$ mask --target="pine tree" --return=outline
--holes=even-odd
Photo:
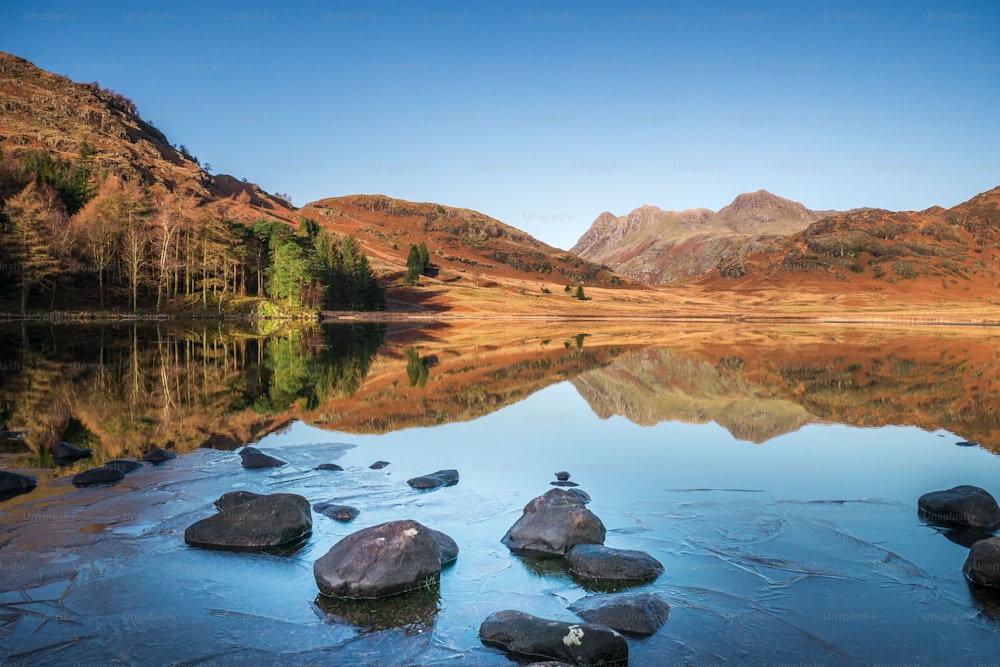
[[[415,285],[419,283],[419,278],[423,272],[423,265],[421,261],[420,251],[417,245],[411,243],[406,263],[407,269],[404,278],[405,284]]]

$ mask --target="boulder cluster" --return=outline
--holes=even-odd
[[[972,585],[1000,588],[1000,538],[992,534],[1000,525],[1000,508],[994,497],[987,491],[977,486],[961,485],[950,489],[926,493],[918,499],[918,511],[921,517],[929,523],[949,531],[956,542],[970,547],[970,551],[961,571]]]

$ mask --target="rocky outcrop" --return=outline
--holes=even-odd
[[[312,530],[312,520],[310,506],[306,499],[296,494],[280,493],[255,497],[241,502],[237,497],[221,498],[215,503],[226,508],[189,526],[185,532],[185,542],[192,546],[214,549],[253,551],[264,550],[294,543],[308,536]]]
[[[485,645],[501,649],[515,658],[544,659],[561,661],[574,665],[603,665],[626,664],[628,660],[628,644],[622,635],[608,627],[589,623],[570,623],[542,618],[514,610],[504,610],[492,614],[484,620],[479,629],[479,637]]]
[[[603,544],[606,530],[600,519],[586,508],[582,497],[572,491],[556,488],[530,501],[524,508],[522,515],[502,538],[502,542],[513,552],[524,555],[547,557],[560,557],[577,544]]]

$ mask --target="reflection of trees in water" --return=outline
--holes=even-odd
[[[301,328],[269,336],[224,328],[218,323],[178,327],[174,323],[142,323],[122,325],[0,326],[0,428],[31,429],[27,442],[35,457],[30,465],[45,465],[38,455],[61,439],[94,448],[96,460],[139,454],[150,447],[172,443],[177,451],[189,451],[218,435],[229,441],[245,442],[280,423],[276,416],[301,399],[303,407],[313,407],[329,397],[356,392],[367,373],[372,359],[385,337],[384,326],[368,324]]]

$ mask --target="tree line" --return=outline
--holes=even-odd
[[[315,221],[303,219],[296,230],[279,220],[247,219],[250,198],[245,192],[233,199],[206,201],[196,196],[94,174],[91,149],[84,146],[72,165],[42,152],[30,153],[18,160],[0,159],[0,295],[17,299],[21,313],[44,299],[51,310],[59,297],[78,308],[80,296],[102,307],[163,309],[180,299],[186,306],[220,304],[226,299],[245,296],[266,297],[292,306],[352,310],[384,310],[385,295],[356,239],[321,229]]]

